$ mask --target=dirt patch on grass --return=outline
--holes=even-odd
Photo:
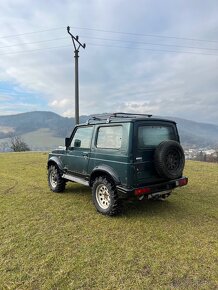
[[[3,193],[4,194],[8,194],[12,192],[14,188],[18,185],[18,181],[16,180],[10,180],[13,181],[13,185],[12,185],[4,190]]]
[[[203,279],[196,280],[191,277],[187,276],[183,276],[185,277],[174,277],[172,280],[172,287],[175,289],[189,289],[189,287],[193,287],[193,289],[202,289],[202,287],[206,287],[206,286],[211,283],[208,282],[211,282]],[[214,288],[211,289],[216,289],[214,284]]]
[[[141,275],[143,276],[147,276],[151,274],[151,269],[149,265],[144,265],[141,271]]]

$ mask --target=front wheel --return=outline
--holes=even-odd
[[[92,191],[92,196],[93,202],[97,210],[98,211],[103,214],[111,216],[119,214],[121,210],[121,200],[119,199],[114,185],[104,177],[97,177],[94,182],[93,184]]]
[[[61,176],[59,169],[54,165],[50,165],[48,169],[48,184],[50,188],[53,192],[63,192],[65,189],[66,182],[65,181]]]

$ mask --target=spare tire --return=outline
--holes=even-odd
[[[181,146],[178,142],[171,140],[167,141],[164,141],[159,144],[156,149],[154,155],[154,163],[156,170],[160,176],[169,179],[175,179],[181,177],[184,167],[185,163],[185,159],[184,152]]]

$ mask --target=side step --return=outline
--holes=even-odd
[[[89,182],[85,180],[82,178],[77,177],[67,174],[63,174],[62,177],[63,178],[77,183],[82,184],[86,186],[89,186]]]

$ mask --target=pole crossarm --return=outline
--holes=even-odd
[[[79,49],[81,46],[84,50],[86,46],[85,42],[83,45],[79,40],[79,36],[76,36],[76,37],[73,35],[72,34],[70,31],[70,26],[67,26],[67,31],[69,35],[70,33],[72,40],[75,50],[76,52],[76,50],[79,51]],[[79,44],[77,48],[76,46],[76,42]]]

